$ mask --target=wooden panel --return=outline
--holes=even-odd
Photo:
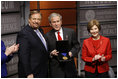
[[[53,28],[51,27],[40,27],[43,29],[44,33],[45,34],[51,30]]]
[[[37,9],[37,1],[30,1],[30,10]]]
[[[76,1],[40,1],[40,9],[51,9],[54,8],[52,9],[57,8],[76,8]]]
[[[77,59],[75,56],[74,59],[76,70],[77,68],[77,64],[78,66]]]
[[[44,33],[50,32],[49,31],[53,28],[51,26],[49,27],[40,27],[43,29]],[[64,26],[62,27],[74,29],[76,33],[76,26]]]
[[[40,10],[40,12],[41,12],[43,17],[42,20],[41,26],[49,26],[48,16],[52,13],[54,12],[59,13],[61,14],[63,18],[62,17],[63,21],[63,24],[76,24],[76,9],[65,9],[63,10]]]
[[[74,29],[75,33],[76,31],[76,26],[64,26],[62,27]]]

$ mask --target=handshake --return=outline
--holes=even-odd
[[[105,59],[104,54],[100,55],[100,54],[96,55],[95,55],[92,60],[93,61],[95,61],[101,59],[101,61],[105,61]]]

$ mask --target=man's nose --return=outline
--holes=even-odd
[[[36,22],[38,22],[37,18],[35,21]]]

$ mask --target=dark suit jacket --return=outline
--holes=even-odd
[[[93,73],[95,73],[96,67],[96,65],[97,61],[93,62],[92,61],[93,57],[98,54],[102,55],[103,53],[105,57],[105,62],[103,62],[100,60],[98,60],[98,62],[97,69],[99,73],[103,73],[108,71],[109,69],[108,61],[112,58],[112,51],[110,42],[109,38],[108,38],[101,36],[100,37],[100,42],[95,50],[93,43],[92,42],[92,37],[89,38],[84,40],[82,50],[82,58],[86,63],[84,68],[86,72],[87,71]]]
[[[49,68],[50,72],[49,70],[50,74],[50,77],[56,77],[54,78],[63,77],[61,78],[68,77],[76,77],[77,75],[77,74],[73,58],[72,57],[72,61],[68,62],[66,62],[62,63],[58,61],[56,56],[53,56],[50,60],[50,70]],[[76,38],[76,36],[74,30],[67,28],[62,28],[63,30],[63,34],[64,40],[67,40],[68,38],[69,44],[69,48],[73,55],[73,56],[77,56],[80,49],[79,43]],[[56,49],[56,42],[57,40],[55,35],[55,31],[53,28],[51,31],[46,34],[48,43],[49,52],[50,52],[55,49]]]
[[[27,77],[28,75],[33,73],[34,75],[34,77],[47,77],[48,67],[48,55],[49,55],[42,42],[38,36],[34,31],[28,24],[27,26],[22,29],[19,33],[17,39],[17,43],[20,44],[18,53],[19,59],[18,67],[19,77]],[[39,29],[43,35],[44,35],[42,31],[43,30],[39,28]]]

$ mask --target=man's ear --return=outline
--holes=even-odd
[[[62,19],[61,21],[61,26],[62,24]]]

